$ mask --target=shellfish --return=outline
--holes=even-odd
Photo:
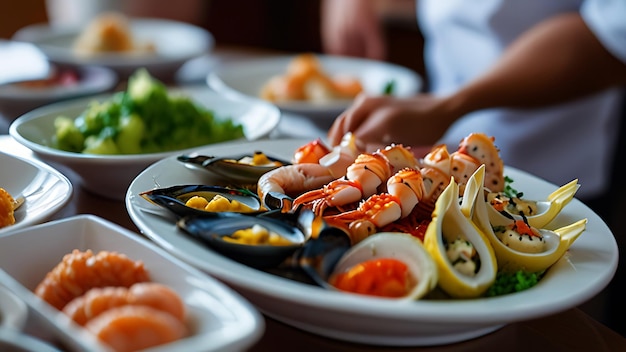
[[[540,229],[528,226],[533,231],[533,235],[518,234],[512,243],[502,236],[498,237],[488,215],[488,206],[484,198],[484,167],[480,167],[471,177],[467,184],[466,191],[461,206],[463,213],[477,225],[485,234],[489,240],[494,250],[500,271],[514,272],[520,270],[528,272],[541,272],[547,269],[559,260],[586,228],[587,219],[582,219],[571,224],[554,230]],[[495,228],[502,228],[506,231],[515,231],[514,227],[522,220],[509,220],[508,224],[498,224]],[[510,234],[512,232],[502,232]]]
[[[439,285],[441,289],[451,296],[457,298],[471,298],[480,296],[492,285],[495,280],[498,269],[494,251],[489,241],[483,231],[473,224],[461,211],[459,204],[459,186],[452,176],[451,181],[437,200],[432,216],[432,220],[426,231],[424,239],[424,245],[434,259],[437,264],[439,275]]]
[[[154,189],[140,193],[141,197],[154,204],[170,211],[179,217],[194,215],[197,216],[212,216],[217,212],[223,211],[253,214],[261,213],[267,210],[261,205],[260,199],[253,193],[244,189],[235,189],[218,186],[200,185],[178,185],[165,188]],[[203,206],[197,205],[192,206],[195,199],[200,201]]]
[[[181,155],[176,159],[188,166],[201,169],[232,182],[236,182],[242,184],[256,184],[260,177],[267,172],[284,165],[289,165],[290,162],[269,156],[260,151],[255,151],[252,155],[248,154],[237,155],[235,156],[219,157],[202,155]]]
[[[271,268],[278,265],[300,248],[309,238],[318,236],[320,229],[315,220],[314,214],[308,211],[297,214],[284,214],[268,215],[250,216],[234,213],[218,213],[213,217],[183,217],[177,221],[177,227],[192,237],[207,245],[211,248],[232,259],[255,268]],[[250,232],[242,236],[258,236],[265,237],[265,240],[256,240],[252,244],[238,237],[237,231]],[[283,217],[286,215],[287,219],[278,219],[273,216]],[[265,232],[259,235],[258,231]],[[276,237],[276,242],[271,238]]]
[[[438,280],[437,268],[434,260],[418,239],[408,234],[388,232],[380,232],[365,239],[354,246],[343,255],[328,278],[328,282],[342,291],[401,299],[414,300],[423,297],[436,287]],[[374,267],[382,267],[380,272],[373,271]]]

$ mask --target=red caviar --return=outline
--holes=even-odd
[[[406,264],[400,260],[389,258],[381,258],[366,261],[355,266],[343,273],[338,274],[331,280],[331,284],[340,290],[361,294],[393,298],[402,297],[406,295],[414,285],[414,280],[410,273]]]

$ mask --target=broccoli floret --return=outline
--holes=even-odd
[[[74,124],[73,120],[64,116],[60,116],[55,119],[54,124],[56,132],[53,141],[54,146],[59,149],[72,152],[82,152],[85,138],[78,128]]]

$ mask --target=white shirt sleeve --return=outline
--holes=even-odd
[[[608,50],[615,56],[622,61],[626,63],[626,0],[586,0],[581,7],[581,16],[591,30]]]

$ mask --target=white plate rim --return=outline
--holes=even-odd
[[[6,234],[44,221],[65,206],[71,198],[73,194],[73,185],[66,176],[51,166],[41,161],[14,155],[0,151],[0,161],[3,159],[12,159],[18,162],[29,165],[37,169],[43,181],[36,178],[37,181],[46,182],[45,185],[52,187],[45,190],[40,189],[41,186],[25,195],[25,202],[21,207],[16,210],[17,216],[21,212],[26,212],[23,220],[19,221],[12,225],[0,229],[0,237]],[[29,213],[30,208],[29,204],[33,202],[39,202],[46,199],[46,207],[37,207],[42,210],[34,214]],[[27,189],[22,189],[12,192],[7,190],[14,198],[19,196]],[[45,196],[46,194],[52,196],[58,196],[49,199]],[[0,184],[0,187],[7,188]],[[47,179],[52,177],[52,181]],[[31,187],[32,181],[29,185]]]
[[[176,256],[205,271],[246,291],[250,300],[255,304],[255,297],[264,302],[268,300],[315,309],[321,314],[330,312],[338,316],[360,314],[371,319],[376,318],[381,326],[386,321],[407,323],[463,326],[467,329],[487,329],[518,321],[550,315],[573,307],[590,298],[606,286],[613,276],[617,267],[618,256],[617,245],[609,228],[601,219],[579,200],[575,199],[566,207],[551,226],[568,224],[583,217],[589,218],[587,230],[572,246],[568,254],[553,266],[542,282],[531,290],[499,297],[452,301],[417,301],[414,305],[401,307],[396,302],[333,292],[305,285],[258,271],[232,261],[201,246],[190,252],[193,241],[179,236],[175,242],[170,240],[176,235],[175,226],[160,225],[166,221],[141,210],[137,193],[153,186],[155,181],[162,187],[194,181],[207,182],[208,178],[201,173],[193,175],[173,158],[167,158],[154,164],[139,174],[131,184],[126,195],[126,204],[129,215],[142,233]],[[421,336],[383,334],[378,336],[338,331],[311,325],[303,319],[299,321],[300,327],[336,338],[358,342],[406,345],[455,342],[455,337],[448,336],[427,341]],[[540,188],[545,191],[554,190],[556,186],[518,169],[506,167],[504,172],[517,180],[517,189]],[[302,140],[252,141],[230,151],[236,153],[246,148],[250,150],[292,150],[308,141]],[[218,155],[229,150],[208,147],[200,148],[197,152]],[[573,284],[573,279],[584,279],[587,284],[560,290],[559,284]],[[532,308],[526,299],[529,295],[533,297],[542,297],[542,301]],[[184,241],[190,246],[179,248]],[[202,260],[194,257],[202,252]],[[272,311],[265,308],[265,313],[272,315]],[[170,172],[176,172],[176,182]],[[532,184],[523,186],[529,179]],[[303,295],[307,297],[304,303],[301,299]]]

